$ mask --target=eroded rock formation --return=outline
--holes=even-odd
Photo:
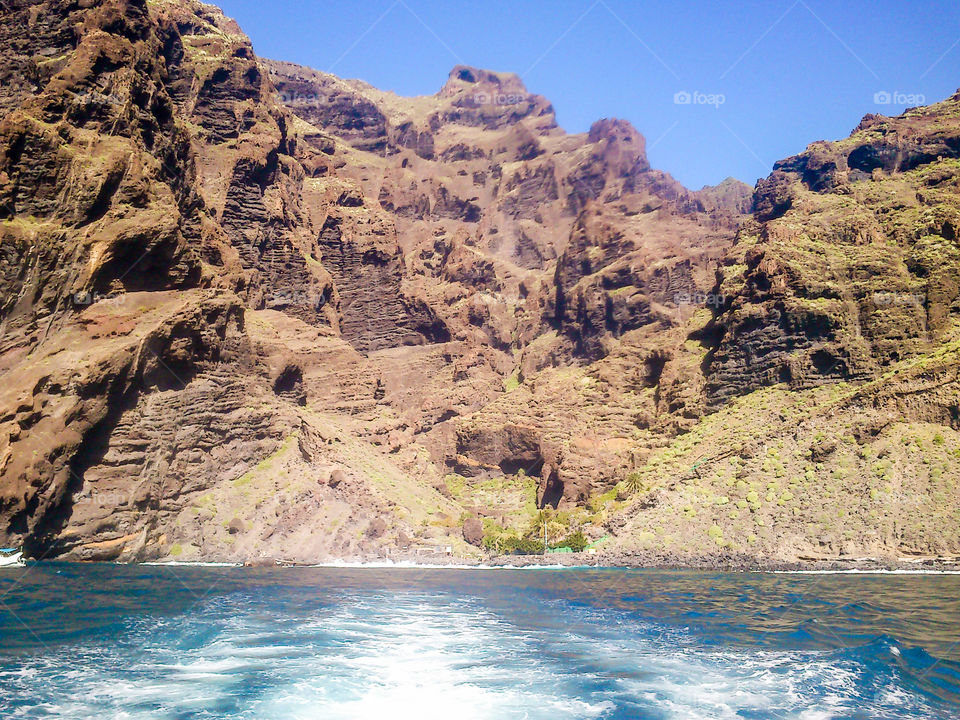
[[[311,560],[395,551],[476,554],[531,532],[538,507],[557,507],[549,532],[609,536],[622,551],[674,544],[669,552],[822,553],[956,552],[957,518],[934,507],[957,499],[956,323],[958,310],[958,109],[960,98],[891,118],[868,116],[849,140],[819,144],[779,164],[754,192],[735,180],[693,192],[648,164],[642,135],[623,120],[600,120],[584,135],[563,132],[547,99],[529,92],[518,77],[459,65],[433,97],[401,98],[363,83],[255,56],[245,35],[215,8],[188,0],[103,0],[87,3],[21,0],[4,5],[0,26],[0,461],[0,536],[39,557],[136,560],[157,559]],[[828,489],[827,508],[840,509],[844,490],[861,501],[852,537],[839,537],[829,518],[811,519],[818,489]],[[931,463],[919,481],[904,439],[913,438]],[[919,499],[877,515],[876,493]],[[822,443],[820,425],[861,449]]]

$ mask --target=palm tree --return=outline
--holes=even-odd
[[[537,529],[542,530],[543,544],[543,554],[547,555],[547,525],[549,520],[548,507],[542,507],[537,516]]]
[[[626,490],[630,492],[630,494],[636,494],[644,489],[645,485],[638,472],[629,473],[623,482],[623,484]]]

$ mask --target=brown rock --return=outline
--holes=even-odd
[[[233,518],[229,523],[227,528],[230,535],[244,532],[245,528],[243,521],[238,518]]]
[[[816,144],[779,164],[754,192],[734,179],[693,192],[648,164],[643,136],[624,120],[600,119],[586,134],[568,135],[557,126],[550,101],[529,92],[518,76],[458,65],[435,96],[409,100],[293,64],[259,59],[235,22],[200,2],[37,2],[11,5],[0,19],[0,311],[0,539],[38,556],[129,561],[180,553],[191,559],[247,559],[253,552],[294,562],[356,555],[414,536],[443,548],[457,534],[456,519],[492,486],[503,490],[482,513],[518,527],[528,522],[528,500],[572,510],[620,487],[626,513],[603,521],[624,538],[647,536],[643,518],[661,512],[689,521],[689,537],[704,537],[711,516],[671,505],[685,480],[774,472],[777,450],[735,418],[731,445],[706,437],[714,456],[683,458],[687,466],[661,471],[678,438],[737,397],[774,384],[797,393],[844,380],[830,435],[877,445],[877,458],[909,462],[900,445],[882,445],[903,420],[940,427],[923,447],[949,447],[958,416],[955,355],[946,343],[956,325],[960,282],[958,179],[960,96],[892,118],[868,116],[848,140]],[[951,551],[957,529],[938,515],[937,524],[903,522],[862,531],[879,555],[903,548]],[[823,421],[763,407],[749,420],[809,448],[818,464],[847,462],[850,452],[809,441]],[[790,528],[792,553],[820,551],[782,489],[759,505],[792,510],[763,527]],[[656,502],[633,502],[622,479],[655,466]],[[230,543],[203,530],[228,512]],[[461,530],[468,543],[482,542],[482,522],[472,517]],[[855,416],[870,424],[869,433],[842,426]],[[896,488],[911,472],[884,468]],[[929,472],[950,473],[949,458],[938,458]],[[423,527],[424,509],[441,522]]]
[[[381,517],[375,517],[369,524],[366,531],[367,536],[372,539],[376,539],[382,536],[385,532],[387,528],[386,522]]]
[[[470,517],[464,521],[462,529],[463,539],[470,544],[478,547],[481,545],[484,535],[483,525],[479,518],[475,517]]]

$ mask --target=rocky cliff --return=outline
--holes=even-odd
[[[519,545],[546,515],[551,538],[582,534],[620,552],[796,557],[958,553],[958,451],[957,356],[960,97],[894,118],[868,116],[848,140],[818,144],[782,163],[753,192],[737,180],[692,192],[648,164],[641,134],[623,120],[600,120],[584,135],[558,128],[551,105],[510,74],[457,66],[435,96],[405,98],[300,66],[257,58],[238,26],[213,7],[188,0],[13,1],[2,3],[0,71],[0,535],[37,557],[136,560],[171,559],[310,560],[378,554],[447,552],[471,557]]]
[[[619,542],[634,550],[661,551],[665,546],[707,552],[714,546],[746,554],[796,558],[957,556],[958,548],[960,460],[960,385],[958,318],[960,314],[960,92],[942,103],[910,110],[895,118],[867,115],[847,140],[814,143],[804,153],[779,162],[754,191],[752,216],[741,225],[734,244],[718,265],[714,312],[702,330],[705,407],[710,411],[691,432],[651,458],[640,473],[642,490],[623,513]]]

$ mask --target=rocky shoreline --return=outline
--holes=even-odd
[[[363,555],[325,559],[314,562],[295,561],[276,558],[261,558],[239,562],[217,557],[190,561],[140,561],[114,563],[126,565],[145,565],[168,564],[188,566],[223,566],[253,568],[285,567],[294,568],[322,567],[365,568],[479,569],[484,568],[514,569],[557,568],[611,570],[651,570],[794,573],[876,573],[881,572],[960,573],[960,558],[952,557],[884,558],[840,558],[826,559],[800,558],[792,560],[753,557],[734,554],[689,556],[648,553],[557,553],[546,555],[505,555],[483,558],[446,555],[427,558],[412,554],[396,555]],[[52,561],[84,564],[97,561],[57,560]],[[46,559],[32,560],[28,558],[27,563],[42,563]]]
[[[926,558],[920,560],[884,559],[878,558],[781,560],[732,555],[684,557],[648,554],[613,554],[611,555],[563,556],[563,560],[548,556],[549,564],[573,566],[587,566],[599,568],[682,570],[700,570],[742,572],[835,572],[852,571],[865,572],[888,571],[960,571],[960,559]],[[496,559],[490,564],[521,567],[542,564],[542,559],[509,557]]]
[[[367,556],[332,560],[329,564],[342,564],[347,567],[360,566],[378,566],[467,567],[528,568],[561,566],[571,568],[680,570],[746,572],[960,572],[960,558],[943,558],[929,557],[913,559],[858,558],[840,559],[803,559],[787,560],[736,555],[700,556],[685,556],[662,554],[642,554],[610,553],[604,554],[566,554],[493,556],[483,559],[446,556],[431,558],[427,561],[421,556]],[[277,564],[292,567],[307,567],[315,565],[278,561],[244,563],[250,566]]]

